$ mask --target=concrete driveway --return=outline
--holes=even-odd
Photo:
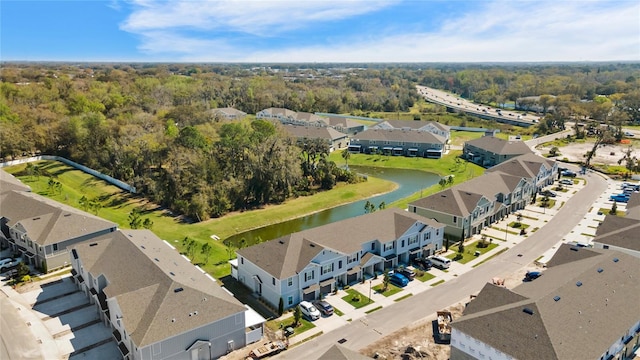
[[[6,285],[1,288],[2,329],[14,329],[14,331],[3,331],[0,335],[3,345],[0,349],[0,355],[9,359],[59,359],[64,358],[117,359],[122,357],[111,334],[111,330],[100,321],[96,306],[71,282],[70,277],[66,276],[40,285],[31,283],[31,289],[22,293],[17,292]]]

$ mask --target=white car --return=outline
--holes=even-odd
[[[302,301],[299,305],[302,315],[311,320],[316,320],[320,318],[321,316],[320,311],[311,303],[307,301]]]

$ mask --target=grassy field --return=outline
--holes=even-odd
[[[461,254],[457,252],[458,250],[458,246],[453,246],[449,249],[456,252],[447,256],[449,259],[460,262],[460,263],[464,264],[468,262],[477,258],[474,254],[477,250],[481,255],[497,247],[497,244],[491,242],[487,247],[483,248],[477,247],[479,241],[474,242],[474,243],[467,245],[466,244],[464,248],[465,252]]]
[[[170,242],[182,251],[182,239],[188,237],[202,244],[206,241],[212,245],[213,251],[206,265],[203,257],[198,251],[192,260],[214,276],[219,278],[230,273],[228,248],[219,241],[211,240],[213,233],[222,239],[241,232],[265,225],[276,223],[302,216],[333,206],[350,202],[393,190],[396,184],[372,177],[367,182],[358,184],[342,184],[330,191],[307,197],[296,198],[279,205],[272,205],[258,210],[228,214],[221,218],[208,220],[198,223],[191,223],[164,210],[157,205],[150,203],[143,198],[122,191],[118,188],[62,163],[53,161],[43,161],[36,164],[45,175],[37,177],[23,174],[26,164],[5,168],[6,171],[15,175],[35,192],[76,208],[80,208],[79,199],[84,196],[89,199],[97,199],[102,206],[96,215],[118,224],[119,228],[129,228],[129,214],[135,208],[143,209],[143,218],[149,218],[153,223],[152,231],[161,238]],[[62,184],[61,190],[53,192],[48,185],[50,176]]]
[[[355,308],[360,308],[375,302],[375,301],[371,300],[366,296],[353,289],[346,289],[347,295],[341,298],[350,304]]]
[[[383,292],[384,284],[380,284],[376,286],[373,287],[373,290],[377,293],[381,294],[387,297],[388,297],[401,291],[402,291],[402,288],[396,286],[390,283],[389,283],[387,287],[386,291]]]

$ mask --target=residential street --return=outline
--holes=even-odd
[[[588,173],[585,177],[587,185],[567,201],[553,218],[548,223],[526,239],[487,263],[429,290],[412,296],[394,304],[355,320],[347,325],[292,348],[278,355],[277,359],[290,359],[313,358],[318,356],[340,340],[344,346],[354,350],[359,350],[404,327],[421,321],[431,316],[438,310],[455,303],[468,301],[470,294],[475,294],[494,276],[505,277],[531,263],[543,253],[561,241],[565,235],[573,229],[590,209],[595,201],[607,188],[607,180],[595,173]]]

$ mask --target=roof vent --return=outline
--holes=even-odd
[[[552,299],[554,299],[555,302],[556,300],[556,302],[560,300],[562,298],[560,296],[556,296]]]
[[[97,243],[91,243],[89,246],[91,247],[96,246],[99,244]]]
[[[576,282],[576,286],[580,287],[581,285],[582,287],[582,283],[583,282],[580,281]]]
[[[534,315],[534,311],[532,309],[528,308],[524,308],[523,311],[524,312],[530,315]]]
[[[575,251],[577,252],[579,249],[577,246],[572,246],[570,249],[570,250]]]
[[[194,311],[193,315],[194,313],[194,315],[198,315],[198,311],[196,311],[198,310]]]
[[[32,219],[35,220],[33,221],[38,220],[40,219],[40,217],[37,217]]]
[[[184,290],[182,287],[178,287],[180,288],[176,288],[174,289],[174,293],[176,293],[180,292]]]
[[[315,244],[311,243],[310,242],[310,247],[315,247]]]
[[[68,217],[72,215],[69,213],[63,215],[64,217]]]
[[[147,248],[143,245],[141,245],[142,250],[143,249],[145,249]]]
[[[283,240],[279,240],[279,242],[280,244],[284,244],[284,241]]]
[[[618,258],[613,258],[613,262],[617,263],[619,260]]]
[[[155,261],[158,262],[159,262],[159,259],[158,258],[154,258]]]
[[[176,319],[174,318],[172,318],[171,321],[173,323],[175,323]]]
[[[597,271],[598,273],[602,273],[603,271],[603,269],[602,268],[598,268]]]
[[[173,272],[168,273],[173,276],[175,276],[175,273]]]

